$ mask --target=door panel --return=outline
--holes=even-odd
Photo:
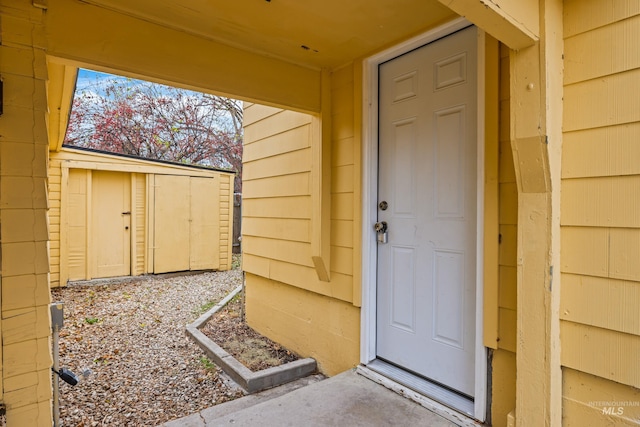
[[[126,173],[102,171],[92,171],[92,233],[93,237],[91,246],[94,254],[95,263],[94,278],[125,276],[130,275],[130,256],[131,240],[130,236],[131,216],[131,189],[130,174]]]
[[[191,202],[190,253],[190,270],[215,269],[219,267],[219,252],[217,244],[219,241],[219,185],[211,178],[190,177]]]
[[[476,126],[476,29],[468,28],[380,65],[379,124],[379,168],[378,201],[388,201],[388,209],[378,211],[378,220],[388,223],[388,243],[378,243],[377,335],[376,344],[378,357],[470,396],[474,394],[476,242],[477,153]]]
[[[404,330],[408,332],[415,333],[416,327],[415,311],[416,293],[416,281],[414,276],[415,270],[415,258],[416,252],[414,248],[395,247],[391,247],[392,255],[392,260],[391,264],[392,271],[390,275],[392,277],[390,295],[392,299],[391,304],[390,323],[393,327]]]
[[[190,246],[189,242],[190,230],[190,176],[155,175],[155,181],[154,262],[154,273],[161,273],[179,271],[185,271],[190,269]]]

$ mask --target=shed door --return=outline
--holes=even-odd
[[[218,187],[212,178],[190,177],[190,186],[191,201],[190,208],[190,270],[214,269],[219,267],[219,196]]]
[[[190,176],[155,175],[155,205],[154,218],[155,222],[154,233],[154,273],[160,273],[190,270]]]
[[[130,264],[131,234],[131,189],[130,174],[126,173],[103,171],[92,171],[92,223],[91,227],[93,239],[91,247],[94,254],[95,266],[93,277],[98,278],[106,277],[127,276],[131,273]]]
[[[476,31],[469,28],[380,65],[379,201],[387,201],[387,207],[378,208],[378,220],[388,223],[388,243],[378,243],[377,338],[377,356],[382,359],[470,396],[474,395],[476,240],[476,80]]]
[[[212,178],[166,175],[155,175],[155,182],[154,273],[160,273],[178,271],[212,269],[219,268],[219,248],[220,244],[219,225],[219,186]]]

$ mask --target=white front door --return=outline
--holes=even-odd
[[[476,133],[477,85],[477,29],[470,27],[379,65],[379,124],[378,221],[388,223],[388,243],[378,243],[376,353],[379,358],[469,396],[474,396],[475,350],[477,179],[477,137]]]

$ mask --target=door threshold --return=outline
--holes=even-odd
[[[474,401],[439,385],[378,359],[376,359],[366,365],[360,365],[356,368],[358,373],[412,400],[448,420],[462,426],[482,426],[483,424],[473,419],[474,409]]]

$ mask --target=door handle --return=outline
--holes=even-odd
[[[131,212],[129,211],[125,212],[122,212],[122,215],[131,215]]]
[[[377,234],[377,239],[378,243],[387,243],[388,241],[388,226],[386,221],[381,221],[383,222],[378,222],[374,224],[374,230]]]

